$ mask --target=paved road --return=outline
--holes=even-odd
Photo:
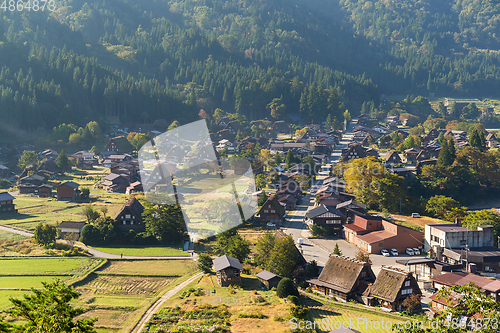
[[[93,256],[98,258],[115,259],[131,259],[135,260],[154,259],[180,259],[178,260],[187,259],[192,259],[197,260],[198,256],[195,252],[192,256],[138,256],[131,256],[112,254],[96,250],[83,244],[75,244],[76,247],[82,248],[86,250]],[[0,230],[2,230],[10,232],[29,237],[33,237],[34,235],[33,233],[23,230],[12,227],[4,226],[0,225]],[[68,243],[64,240],[60,240],[60,239],[56,241],[59,243]]]
[[[203,273],[201,272],[197,274],[168,291],[149,308],[131,332],[132,333],[137,333],[141,332],[145,325],[150,319],[152,315],[158,312],[165,301],[166,301],[191,283],[195,281],[201,277]]]
[[[307,261],[316,260],[319,266],[323,267],[326,263],[331,252],[327,247],[319,246],[315,240],[312,241],[306,238],[312,235],[303,221],[304,216],[308,209],[314,205],[315,196],[308,193],[302,200],[301,204],[297,206],[297,210],[288,215],[287,222],[282,229],[286,234],[291,234],[295,241],[299,238],[303,238],[304,242],[302,248],[304,257]],[[353,138],[353,128],[356,124],[358,120],[354,120],[343,135],[341,140],[332,153],[329,163],[325,166],[329,167],[339,161],[342,151]],[[323,179],[328,176],[328,172],[324,171],[320,171],[311,189],[315,191],[321,186]],[[331,240],[327,242],[335,242]]]
[[[33,233],[23,230],[11,227],[4,226],[0,225],[0,230],[1,230],[14,233],[25,236],[29,237],[33,237],[34,235]]]

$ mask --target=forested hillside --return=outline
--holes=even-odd
[[[5,122],[30,130],[42,127],[50,128],[64,122],[82,125],[91,120],[103,120],[107,116],[120,116],[122,122],[150,123],[159,118],[186,122],[196,118],[200,106],[210,111],[218,107],[231,112],[235,111],[251,119],[271,116],[269,104],[274,101],[285,104],[277,118],[299,112],[306,121],[318,121],[330,114],[339,122],[346,107],[357,115],[364,101],[379,103],[379,94],[425,94],[481,96],[497,94],[500,87],[499,34],[500,6],[493,1],[411,0],[362,1],[346,0],[259,0],[170,0],[104,0],[100,1],[58,0],[55,12],[0,11],[0,95],[0,115]]]

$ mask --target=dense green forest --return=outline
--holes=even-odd
[[[150,123],[160,118],[185,122],[196,119],[200,106],[212,112],[217,107],[244,115],[249,119],[271,117],[270,104],[277,101],[284,104],[283,112],[272,116],[284,118],[289,114],[300,113],[305,121],[325,120],[328,114],[340,121],[345,108],[358,115],[364,101],[373,101],[378,107],[380,94],[426,94],[430,92],[450,96],[493,95],[500,89],[499,36],[500,5],[493,1],[423,0],[419,1],[399,0],[374,1],[286,0],[196,0],[104,0],[100,1],[58,0],[55,12],[0,11],[0,112],[3,122],[28,130],[42,127],[51,128],[62,123],[74,123],[82,127],[91,120],[103,121],[106,116],[120,116],[122,122]]]

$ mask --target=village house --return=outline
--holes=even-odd
[[[500,272],[500,249],[494,246],[494,227],[490,225],[477,226],[477,230],[471,230],[460,225],[462,224],[437,224],[431,225],[429,224],[425,226],[425,237],[424,250],[429,252],[431,257],[434,257],[441,261],[453,264],[465,264],[469,263],[474,270],[486,272]]]
[[[342,232],[342,226],[346,221],[346,217],[339,211],[335,208],[323,205],[321,205],[308,210],[305,215],[306,222],[310,229],[314,225],[325,227],[330,234],[340,235]]]
[[[59,184],[56,188],[57,194],[57,200],[63,200],[72,201],[76,200],[79,196],[80,195],[79,184],[76,183],[71,181],[70,181]]]
[[[267,200],[262,206],[258,213],[260,217],[261,222],[266,223],[270,222],[280,226],[284,221],[285,213],[285,209],[280,203],[276,195],[273,195],[267,199]]]
[[[264,287],[268,289],[269,290],[273,288],[276,288],[283,277],[280,276],[265,270],[255,275],[259,280],[261,288]]]
[[[379,253],[383,249],[395,249],[400,252],[404,253],[407,248],[421,248],[423,244],[423,233],[414,230],[388,221],[379,216],[356,214],[353,223],[344,224],[344,234],[347,241],[357,246],[364,251],[370,253]]]
[[[401,311],[405,309],[402,304],[405,299],[411,295],[422,295],[417,282],[412,272],[408,272],[395,268],[384,266],[382,266],[381,270],[377,276],[375,282],[368,289],[366,293],[368,297],[373,297],[373,301],[377,301],[383,309],[391,311]],[[369,305],[374,305],[375,303]]]
[[[61,234],[61,239],[67,239],[67,237],[72,237],[69,235],[73,235],[74,239],[72,240],[76,240],[79,239],[80,234],[82,230],[86,224],[86,222],[62,221],[57,227],[60,230]]]
[[[119,174],[110,173],[103,178],[104,180],[102,184],[104,190],[110,192],[119,192],[123,193],[127,190],[126,189],[130,184],[126,176],[118,175]]]
[[[109,152],[113,151],[117,154],[133,153],[134,149],[133,147],[130,143],[125,136],[119,136],[117,137],[111,138],[106,145],[103,150],[105,152]]]
[[[280,203],[286,205],[284,206],[286,210],[295,210],[295,208],[297,204],[297,199],[293,196],[289,194],[286,195],[281,197],[278,200]]]
[[[494,133],[489,133],[486,137],[486,141],[487,147],[492,148],[492,147],[496,147],[498,146],[498,142],[496,137]]]
[[[406,159],[406,162],[413,162],[417,160],[417,157],[420,151],[415,148],[411,148],[404,151]]]
[[[145,225],[143,222],[142,215],[144,208],[140,202],[134,197],[136,196],[131,196],[130,198],[121,208],[115,215],[113,218],[116,222],[120,230],[126,232],[130,230],[133,230],[137,232],[141,232],[145,231]]]
[[[386,165],[387,164],[394,165],[394,164],[398,164],[402,163],[402,160],[400,156],[397,151],[393,150],[389,151],[384,157]]]
[[[47,198],[52,197],[52,192],[53,186],[48,184],[43,184],[39,186],[38,187],[38,193],[39,197],[42,197]]]
[[[128,195],[140,192],[143,192],[143,187],[141,182],[138,181],[131,183],[126,189],[125,195],[126,194]]]
[[[5,193],[0,193],[0,212],[18,212],[15,208],[15,204],[14,203],[15,197],[8,193],[9,192],[3,192]]]
[[[351,159],[359,158],[363,158],[367,156],[364,148],[359,144],[354,144],[347,148],[344,153],[344,150],[342,153],[341,161],[343,162],[347,162]]]
[[[6,178],[10,175],[9,174],[10,169],[7,167],[1,164],[0,165],[0,177],[2,178]]]
[[[216,271],[217,281],[219,286],[223,287],[227,287],[231,285],[242,285],[241,273],[243,272],[243,268],[239,260],[228,255],[224,255],[217,258],[213,259],[213,266]]]
[[[331,254],[325,266],[317,279],[310,279],[306,281],[313,290],[321,293],[327,296],[333,296],[340,300],[346,301],[359,298],[361,294],[365,291],[369,284],[375,282],[375,276],[371,268],[370,264],[356,260]]]
[[[413,272],[418,282],[420,278],[427,279],[433,276],[443,274],[447,272],[455,271],[460,270],[464,267],[462,264],[451,264],[440,261],[435,258],[424,258],[421,257],[417,258],[403,258],[395,261],[395,262],[404,266],[409,267],[409,271]]]
[[[430,154],[425,150],[423,148],[417,155],[416,160],[418,161],[422,161],[430,159],[431,158]]]
[[[445,287],[458,286],[462,286],[470,283],[474,283],[476,285],[481,288],[482,292],[489,296],[491,296],[496,302],[500,302],[500,281],[495,279],[491,279],[474,274],[470,273],[462,272],[448,272],[443,274],[430,277],[434,286],[433,287],[439,290]]]
[[[76,160],[79,160],[82,167],[83,168],[90,168],[96,165],[97,165],[98,161],[95,157],[95,154],[92,152],[82,151],[80,151],[72,155],[67,156]]]
[[[336,205],[336,209],[338,210],[346,217],[347,221],[352,222],[357,214],[362,214],[362,215],[366,214],[366,212],[367,206],[364,204],[357,201],[353,199],[349,199],[349,200],[344,201]]]

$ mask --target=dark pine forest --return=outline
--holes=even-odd
[[[183,123],[196,119],[200,108],[210,111],[219,108],[246,116],[249,120],[270,117],[269,103],[278,100],[286,106],[282,118],[299,113],[307,121],[324,120],[328,114],[340,119],[345,108],[356,116],[365,100],[380,103],[380,94],[425,95],[432,92],[438,95],[487,97],[498,94],[500,87],[500,4],[492,0],[397,0],[375,1],[331,0],[170,0],[104,0],[98,1],[58,0],[55,12],[0,11],[0,117],[3,128],[20,128],[31,131],[44,127],[49,129],[62,123],[72,123],[81,126],[93,120],[102,121],[108,116],[119,116],[122,122],[149,123],[160,118]]]

